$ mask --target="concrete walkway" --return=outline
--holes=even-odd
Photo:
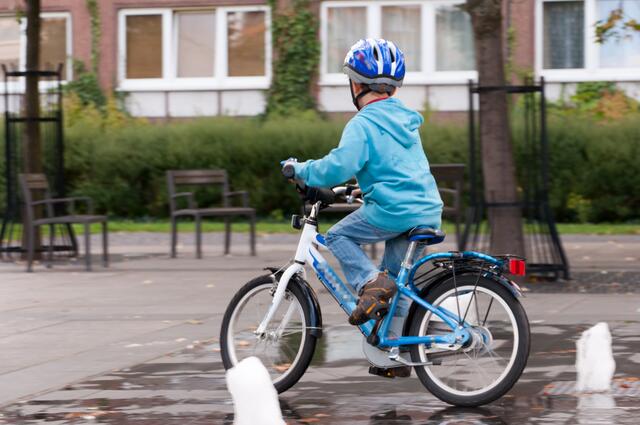
[[[264,266],[282,264],[291,256],[296,237],[291,235],[269,235],[259,237],[258,257],[250,257],[244,235],[236,236],[232,256],[221,256],[221,234],[206,235],[205,257],[202,261],[193,258],[187,234],[180,259],[169,259],[167,255],[168,242],[163,234],[116,234],[112,238],[114,261],[108,270],[97,266],[94,273],[83,272],[82,264],[57,265],[51,271],[40,266],[31,274],[24,273],[24,264],[0,263],[0,406],[27,399],[90,377],[138,364],[194,344],[195,341],[216,341],[226,304],[241,284],[261,273]],[[530,294],[524,300],[531,321],[542,320],[555,324],[591,324],[605,319],[606,321],[640,321],[640,294]],[[604,258],[611,258],[612,268],[638,268],[640,237],[584,238],[566,241],[576,265],[592,268],[604,263]],[[344,325],[344,317],[312,278],[321,296],[326,325]],[[603,254],[603,263],[590,261],[579,256],[594,258],[599,253]],[[613,262],[618,253],[635,258]],[[443,249],[451,249],[445,243]]]

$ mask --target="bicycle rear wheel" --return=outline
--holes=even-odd
[[[294,280],[290,281],[284,297],[263,336],[257,336],[255,332],[272,303],[274,284],[270,275],[264,275],[250,281],[238,291],[228,306],[223,319],[220,339],[221,355],[225,369],[229,369],[245,358],[254,356],[259,358],[268,371],[276,390],[280,393],[294,385],[303,375],[312,359],[317,338],[309,333],[311,307]]]
[[[429,291],[425,299],[434,306],[441,306],[464,318],[471,327],[472,339],[458,350],[451,350],[447,347],[416,345],[410,349],[413,362],[434,362],[434,364],[416,367],[416,373],[425,387],[442,401],[459,406],[477,406],[492,402],[508,392],[522,374],[528,358],[530,340],[528,319],[522,306],[509,290],[491,279],[475,275],[466,274],[457,277],[455,286],[453,278],[448,279]],[[452,330],[439,318],[428,310],[420,309],[413,316],[410,331],[411,336],[435,335],[448,333]]]

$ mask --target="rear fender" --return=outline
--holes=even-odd
[[[319,302],[318,301],[317,296],[314,290],[311,286],[302,276],[295,274],[290,280],[289,284],[294,284],[299,288],[308,304],[310,307],[310,335],[319,338],[322,336],[322,316]],[[268,267],[264,270],[268,270],[272,273],[276,280],[279,280],[282,274],[282,269],[275,267]]]
[[[510,291],[515,298],[523,297],[521,289],[516,283],[502,275],[488,270],[483,270],[483,277],[487,278],[503,286]],[[427,284],[420,289],[419,296],[424,299],[430,290],[453,276],[452,270],[444,269],[427,282]],[[403,332],[404,336],[408,335],[413,316],[419,307],[416,303],[412,303],[406,320],[404,324]],[[470,267],[461,267],[456,269],[456,276],[460,276],[466,274],[472,274],[477,276],[480,270]]]

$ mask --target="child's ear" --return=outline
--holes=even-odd
[[[352,85],[352,88],[353,92],[357,95],[361,90],[361,88],[360,84],[357,83],[352,80],[350,80],[350,84]]]

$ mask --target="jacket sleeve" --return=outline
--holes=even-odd
[[[308,186],[323,187],[330,187],[338,185],[352,178],[357,172],[361,170],[369,159],[368,142],[368,138],[367,133],[361,123],[355,120],[351,120],[344,129],[339,145],[323,158],[318,160],[311,160],[294,165],[297,178],[302,179]]]

